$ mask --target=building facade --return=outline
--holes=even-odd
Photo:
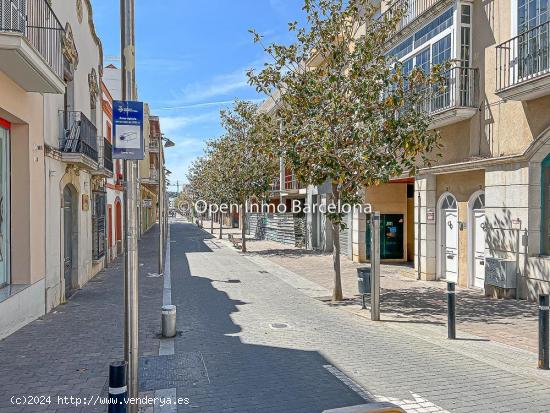
[[[144,139],[145,155],[143,160],[139,161],[140,189],[141,198],[140,207],[140,229],[142,234],[149,230],[156,222],[158,218],[158,198],[160,179],[160,173],[161,161],[163,154],[162,140],[159,117],[150,115],[148,105],[145,105],[144,134]]]
[[[381,13],[390,13],[397,7],[409,6],[388,46],[388,53],[402,62],[405,73],[415,67],[427,68],[448,61],[452,65],[445,75],[445,88],[427,101],[424,109],[430,113],[432,120],[431,128],[440,130],[442,147],[431,168],[423,168],[416,177],[399,177],[386,184],[364,189],[363,201],[381,214],[381,258],[386,261],[414,262],[418,278],[429,280],[449,280],[465,287],[483,289],[489,295],[535,299],[539,293],[550,291],[550,72],[549,12],[547,0],[535,0],[529,3],[517,0],[503,0],[487,5],[479,1],[421,0],[382,2]],[[353,213],[346,217],[347,227],[340,235],[343,254],[358,262],[367,261],[370,238],[368,218],[365,214]],[[309,239],[321,239],[326,228],[317,217],[308,217]],[[309,188],[308,202],[324,202],[318,188]],[[328,233],[322,245],[309,244],[329,250]]]
[[[103,69],[101,40],[96,35],[90,1],[84,0],[72,3],[52,2],[52,8],[65,30],[62,48],[63,54],[62,77],[65,86],[62,94],[44,96],[44,133],[45,147],[47,235],[46,276],[46,312],[65,301],[79,288],[92,278],[105,264],[106,242],[105,209],[106,202],[105,179],[112,176],[112,155],[109,151],[110,145],[103,136],[101,80]]]
[[[107,261],[110,262],[123,253],[123,180],[124,178],[122,165],[122,161],[118,159],[111,159],[111,169],[113,172],[113,177],[107,177],[105,185],[106,191],[106,230],[107,234],[106,239],[106,253]],[[112,147],[113,137],[113,126],[112,122],[113,104],[113,98],[104,82],[101,83],[102,95],[103,125],[103,135],[107,145]]]

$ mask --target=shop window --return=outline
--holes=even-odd
[[[404,214],[380,214],[380,259],[404,259],[404,248],[403,244],[404,238]],[[367,259],[370,259],[371,243],[371,233],[370,222],[367,226],[366,235],[366,251]]]

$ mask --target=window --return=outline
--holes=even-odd
[[[423,72],[428,73],[430,70],[430,49],[429,47],[418,53],[415,57],[415,66],[421,69]]]
[[[542,216],[541,251],[543,255],[550,255],[550,153],[541,164],[542,172],[542,180],[541,184],[542,190]]]
[[[102,191],[94,191],[93,194],[92,227],[92,247],[93,259],[98,260],[105,255],[105,220],[106,198],[106,193]]]
[[[448,194],[443,201],[441,207],[441,209],[457,209],[457,205],[456,200],[453,195]]]
[[[398,60],[410,53],[413,49],[413,39],[414,38],[410,37],[392,49],[389,53],[389,55],[394,57],[394,58]]]
[[[437,18],[432,21],[415,33],[414,38],[414,48],[419,47],[433,38],[438,34],[442,32],[446,29],[452,26],[453,22],[453,8],[451,8],[445,12]]]
[[[0,287],[9,283],[9,260],[10,254],[9,247],[10,243],[9,222],[10,213],[9,209],[10,205],[9,192],[9,144],[8,146],[9,130],[0,125]]]
[[[517,27],[519,36],[518,39],[518,75],[520,79],[548,69],[550,60],[549,55],[550,44],[549,25],[544,23],[548,22],[550,16],[548,8],[550,0],[518,0],[518,16]]]

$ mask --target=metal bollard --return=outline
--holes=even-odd
[[[455,282],[447,282],[447,290],[448,324],[448,339],[456,339],[456,305]]]
[[[176,306],[172,305],[166,305],[162,307],[162,336],[166,338],[171,338],[176,336]]]
[[[544,370],[550,370],[549,359],[549,295],[544,295],[540,294],[539,297],[539,349],[538,368]]]
[[[128,397],[127,391],[126,378],[127,362],[116,362],[109,365],[109,394],[108,413],[127,413],[127,406],[126,401]]]

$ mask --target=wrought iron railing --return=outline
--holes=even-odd
[[[437,4],[446,0],[394,0],[383,12],[381,17],[390,16],[395,13],[404,9],[404,13],[399,21],[395,29],[397,32],[403,29]]]
[[[150,168],[150,171],[149,178],[154,181],[158,181],[159,177],[159,173],[158,169],[154,168]]]
[[[547,21],[504,42],[496,47],[497,71],[497,83],[496,87],[498,91],[512,87],[546,74],[550,72],[550,21]]]
[[[160,141],[157,139],[151,139],[149,142],[149,146],[150,150],[158,151],[160,146]]]
[[[285,180],[284,189],[287,190],[296,190],[301,188],[300,184],[294,175],[287,175],[285,176]],[[276,192],[281,191],[280,178],[276,178],[271,185],[270,191],[272,192]]]
[[[112,172],[113,172],[113,167],[112,148],[112,144],[105,138],[103,138],[103,151],[102,155],[103,163],[104,168]]]
[[[64,34],[64,30],[52,9],[47,0],[0,0],[0,32],[8,32],[22,34],[28,41],[39,53],[61,80],[63,76],[62,38]]]
[[[60,151],[64,153],[80,153],[97,162],[98,160],[97,133],[97,128],[93,124],[82,112],[68,111],[62,111],[60,116],[62,125],[61,129],[60,146]]]
[[[431,114],[436,114],[439,112],[456,108],[476,108],[479,104],[479,72],[477,68],[463,67],[455,67],[450,69],[443,74],[443,85],[434,86],[434,88],[421,105],[420,109]]]

